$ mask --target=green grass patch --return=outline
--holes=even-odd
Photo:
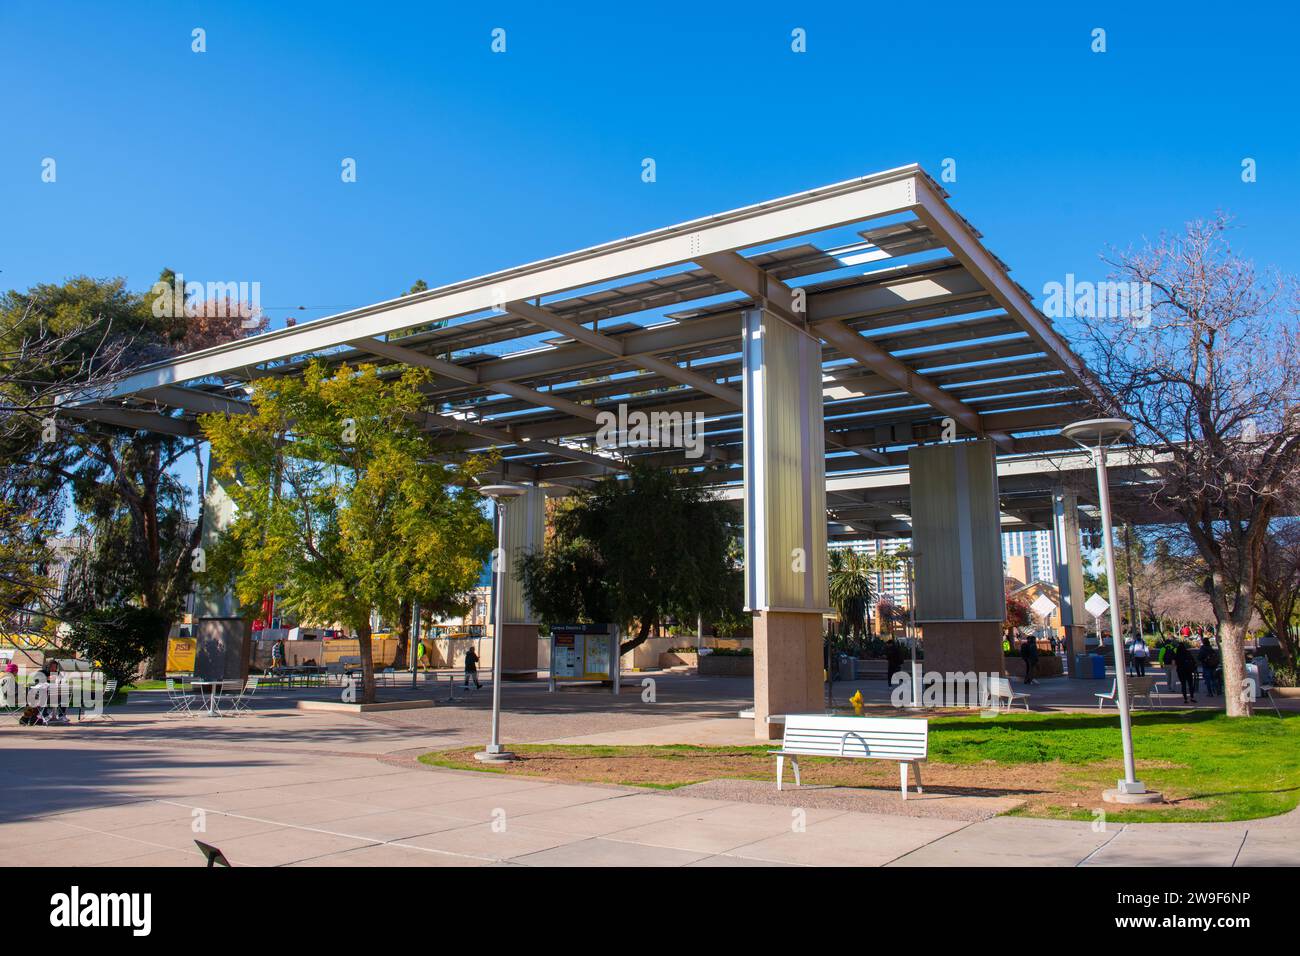
[[[1218,712],[1203,710],[1169,710],[1134,714],[1134,744],[1139,776],[1150,788],[1162,791],[1170,802],[1161,807],[1128,809],[1104,804],[1108,818],[1115,822],[1243,820],[1285,813],[1300,804],[1300,714],[1231,719]],[[1113,712],[931,717],[927,791],[1022,796],[1027,802],[1014,813],[1031,816],[1091,820],[1104,788],[1113,787],[1122,770],[1118,715]],[[511,748],[522,758],[512,765],[491,767],[474,761],[472,748],[424,754],[420,762],[435,766],[492,772],[532,774],[571,781],[615,783],[667,790],[710,779],[729,778],[772,780],[772,744],[748,747],[519,745]],[[803,758],[807,780],[845,786],[896,786],[897,769],[891,762]]]

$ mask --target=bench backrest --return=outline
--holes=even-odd
[[[1013,693],[1009,679],[1005,677],[991,676],[988,683],[988,691],[990,696],[996,698],[1005,698],[1009,699],[1013,697]]]
[[[898,760],[917,760],[926,758],[928,750],[928,721],[924,718],[833,716],[806,714],[792,714],[785,717],[783,751],[808,755],[867,757]]]
[[[1129,676],[1127,680],[1127,689],[1129,696],[1146,696],[1153,690],[1158,679],[1153,676]],[[1108,695],[1101,695],[1107,697],[1116,697],[1118,688],[1116,679]]]

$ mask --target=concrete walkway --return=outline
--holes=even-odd
[[[370,718],[297,711],[274,701],[251,716],[232,720],[168,718],[142,694],[114,722],[59,728],[0,727],[0,778],[6,797],[0,836],[5,865],[203,865],[192,842],[197,838],[221,848],[235,865],[400,866],[559,865],[732,866],[771,865],[1087,865],[1294,865],[1300,862],[1300,814],[1250,823],[1109,826],[1003,817],[971,821],[821,807],[814,788],[778,804],[622,787],[572,784],[419,766],[408,755],[482,736],[478,720],[461,708],[446,708],[435,726],[403,727]],[[648,726],[647,736],[669,736],[666,724],[707,739],[725,728],[708,722],[708,705],[692,720],[682,711]]]

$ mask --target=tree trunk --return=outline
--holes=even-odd
[[[1230,620],[1219,623],[1219,649],[1223,672],[1223,691],[1225,699],[1225,711],[1229,717],[1250,716],[1252,712],[1246,684],[1246,676],[1244,654],[1244,643],[1246,624]]]
[[[409,668],[409,654],[408,650],[411,631],[413,608],[411,600],[403,600],[399,607],[397,638],[397,643],[393,666],[394,670]]]
[[[620,644],[619,655],[620,658],[629,651],[643,644],[649,637],[651,625],[653,619],[652,615],[647,614],[642,616],[639,623],[639,628],[637,636],[626,642]]]
[[[358,699],[358,703],[373,703],[375,699],[375,681],[372,648],[372,631],[368,620],[363,626],[359,627],[357,631],[362,671],[362,683],[361,692]]]
[[[149,662],[146,672],[146,678],[153,680],[159,680],[165,677],[168,634],[164,633],[161,641],[150,655]],[[170,623],[168,630],[170,632]]]

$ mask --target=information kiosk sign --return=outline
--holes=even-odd
[[[615,694],[619,692],[619,671],[618,662],[619,627],[609,624],[575,624],[551,626],[551,660],[549,689],[555,692],[557,680],[612,682]]]

